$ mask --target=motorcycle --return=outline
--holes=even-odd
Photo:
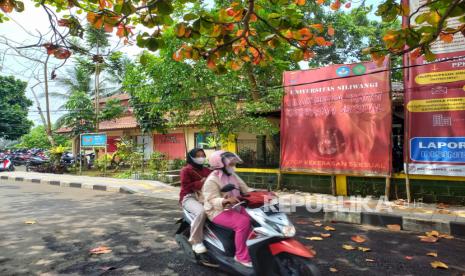
[[[253,229],[247,241],[247,245],[252,262],[253,268],[245,267],[234,260],[235,249],[234,240],[234,231],[230,229],[217,225],[208,220],[205,224],[204,235],[204,244],[207,249],[208,258],[218,263],[219,268],[234,275],[260,276],[265,275],[281,275],[286,276],[290,275],[301,276],[320,275],[318,268],[314,265],[311,259],[313,255],[305,246],[293,238],[295,234],[295,228],[285,213],[279,212],[275,194],[268,192],[251,192],[241,198],[241,202],[231,207],[244,206],[251,219]],[[200,264],[203,257],[192,250],[192,246],[188,241],[190,233],[190,223],[194,220],[194,215],[183,209],[183,218],[178,221],[180,225],[175,235],[175,240],[192,262]],[[233,184],[228,184],[220,190],[224,193],[237,189]],[[272,197],[270,203],[258,202],[251,199],[263,198],[263,196]]]
[[[9,159],[11,158],[3,154],[3,156],[0,156],[0,171],[14,171],[15,169],[13,162]]]
[[[30,155],[26,152],[20,151],[16,151],[18,152],[14,152],[11,157],[11,160],[15,166],[25,165],[30,157]]]
[[[49,162],[48,158],[47,158],[44,156],[31,156],[27,162],[26,163],[26,170],[27,172],[32,171],[42,171],[43,169]]]

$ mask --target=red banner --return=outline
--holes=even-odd
[[[183,133],[173,133],[169,134],[154,134],[154,150],[164,153],[170,160],[177,159],[186,159],[186,149],[185,138]]]
[[[281,125],[281,169],[287,171],[299,171],[338,174],[377,175],[389,175],[391,166],[391,103],[390,96],[389,67],[387,63],[380,67],[370,62],[357,64],[345,65],[334,65],[322,68],[302,71],[284,72],[285,95],[283,102]]]
[[[429,64],[423,57],[413,59],[409,53],[404,56],[404,65],[408,68],[404,69],[405,87],[406,123],[407,127],[406,151],[409,173],[416,174],[444,175],[449,176],[465,176],[465,44],[465,39],[459,31],[450,44],[438,40],[432,46],[432,51],[436,54],[437,60]],[[407,0],[403,2],[410,5],[410,11],[416,12],[421,5],[425,4],[426,0]],[[448,19],[447,26],[454,27],[461,25],[458,17]],[[411,22],[415,22],[415,18],[425,10],[424,9],[412,16]],[[406,16],[403,23],[407,27]]]

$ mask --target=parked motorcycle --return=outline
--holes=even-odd
[[[215,261],[219,264],[219,268],[234,275],[281,275],[285,276],[290,275],[300,276],[315,275],[320,275],[318,268],[314,265],[311,259],[313,255],[305,246],[293,238],[295,234],[295,228],[285,213],[279,212],[276,197],[273,193],[252,192],[242,197],[242,201],[231,208],[235,208],[241,205],[245,207],[252,221],[253,231],[247,241],[248,250],[252,260],[253,268],[246,267],[234,261],[235,248],[234,241],[234,231],[230,229],[217,225],[207,220],[204,231],[204,244],[207,248],[208,258]],[[183,209],[183,218],[178,221],[180,225],[175,237],[177,243],[192,262],[199,263],[202,257],[194,252],[191,245],[188,241],[190,233],[190,223],[194,220],[194,215]],[[274,197],[275,204],[267,205],[263,202],[252,202],[251,198],[262,198],[268,196]],[[234,185],[228,184],[220,190],[225,193],[236,189]]]
[[[26,171],[42,171],[45,166],[49,163],[49,159],[47,157],[43,156],[31,156],[27,162],[26,163]]]
[[[21,150],[20,150],[13,152],[11,155],[11,161],[12,161],[14,165],[18,166],[23,165],[25,165],[30,157],[30,155],[27,151]]]
[[[0,171],[14,171],[15,169],[13,162],[11,161],[9,156],[5,155],[1,155],[0,158]]]

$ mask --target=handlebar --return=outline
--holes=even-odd
[[[226,210],[233,209],[234,209],[239,206],[244,205],[248,204],[247,203],[247,201],[242,201],[240,202],[239,202],[234,205],[230,207],[226,208]]]

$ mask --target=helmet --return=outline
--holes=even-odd
[[[241,163],[243,163],[242,159],[236,154],[234,153],[222,150],[218,150],[220,151],[216,151],[210,156],[209,161],[211,168],[216,169],[220,169],[225,167],[231,164],[232,163],[236,164]]]

